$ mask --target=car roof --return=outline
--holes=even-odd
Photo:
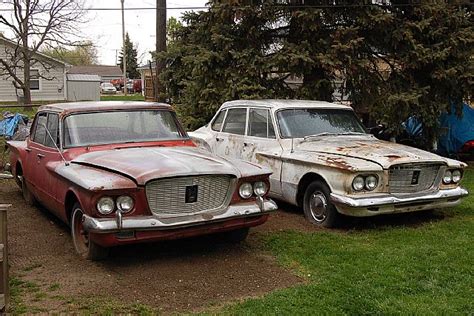
[[[108,110],[148,109],[172,109],[170,105],[165,103],[150,102],[136,101],[83,101],[85,102],[80,102],[60,103],[44,105],[39,107],[38,111],[52,111],[61,113],[66,114],[74,112],[80,112]]]
[[[291,108],[306,108],[310,107],[315,108],[322,108],[345,109],[353,109],[347,105],[339,104],[323,101],[301,100],[270,99],[264,99],[262,100],[237,100],[225,102],[221,107],[221,109],[225,108],[242,106],[246,106],[265,107],[274,109]]]

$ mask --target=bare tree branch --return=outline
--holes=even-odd
[[[12,41],[16,43],[16,47],[0,58],[0,77],[13,78],[14,86],[18,89],[22,89],[25,97],[25,103],[31,103],[30,82],[30,68],[36,64],[40,65],[43,69],[40,77],[46,80],[58,79],[49,75],[52,65],[38,55],[44,47],[73,46],[81,45],[81,40],[77,30],[77,25],[85,21],[83,18],[85,14],[83,0],[5,0],[4,3],[12,6],[13,10],[11,14],[0,15],[0,24],[7,27],[13,35]]]

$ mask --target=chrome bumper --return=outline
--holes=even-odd
[[[414,203],[428,203],[443,200],[447,200],[458,199],[466,196],[469,194],[467,190],[461,187],[458,187],[453,189],[441,190],[426,194],[412,194],[405,196],[400,195],[398,196],[387,194],[374,197],[368,197],[354,198],[342,195],[331,193],[331,202],[337,205],[354,208],[371,208],[389,205],[398,205]]]
[[[203,213],[173,218],[161,218],[155,215],[149,216],[124,217],[119,211],[115,218],[96,218],[86,215],[83,216],[83,227],[85,231],[95,233],[109,233],[127,230],[158,230],[175,229],[198,225],[225,221],[238,218],[262,215],[275,210],[278,208],[275,202],[270,199],[260,199],[255,202],[243,203],[236,205],[231,205],[223,212],[215,214],[207,213]]]

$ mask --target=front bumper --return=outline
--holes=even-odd
[[[147,216],[124,217],[118,212],[116,218],[96,218],[86,215],[83,216],[83,227],[85,231],[96,234],[113,233],[127,231],[154,231],[180,229],[195,226],[228,221],[241,218],[261,216],[277,209],[277,204],[270,199],[265,200],[261,199],[260,201],[236,204],[237,205],[231,205],[224,211],[217,214],[203,213],[173,218],[161,218],[155,215]]]
[[[352,216],[371,216],[381,214],[408,212],[430,209],[450,207],[458,205],[463,197],[468,196],[468,191],[461,187],[451,189],[441,190],[421,194],[399,195],[385,194],[369,197],[352,197],[331,193],[331,201],[336,207],[340,213]]]

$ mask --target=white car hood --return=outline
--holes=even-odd
[[[447,163],[447,159],[432,153],[415,148],[391,142],[381,141],[370,135],[355,136],[341,135],[339,136],[325,136],[315,137],[295,143],[295,151],[313,152],[315,153],[337,155],[337,156],[355,158],[378,164],[386,170],[392,165],[405,163],[422,162],[432,162]]]

